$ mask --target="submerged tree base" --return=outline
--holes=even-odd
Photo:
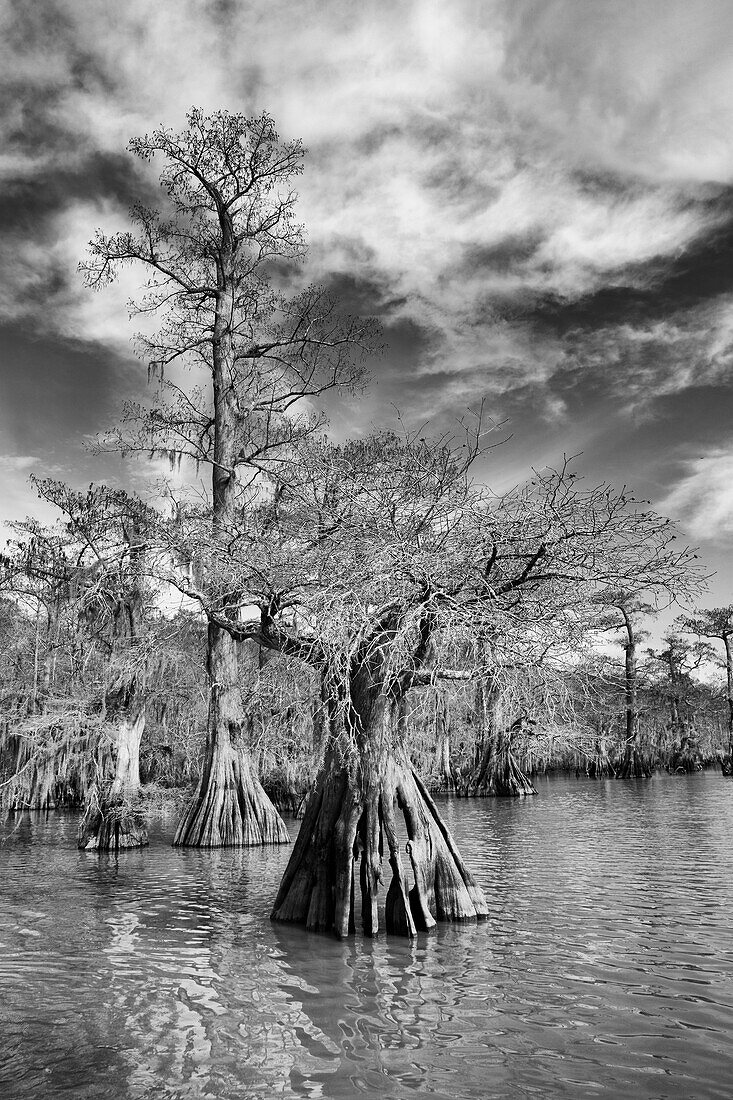
[[[638,750],[634,749],[626,752],[617,773],[618,777],[623,779],[636,778],[650,778],[655,770],[650,757]]]
[[[344,938],[356,929],[355,901],[357,870],[361,896],[361,920],[365,934],[373,936],[379,932],[379,887],[384,882],[383,858],[385,843],[392,875],[384,905],[386,932],[411,936],[435,926],[437,921],[469,921],[486,917],[489,911],[483,893],[464,864],[455,843],[432,798],[403,753],[382,752],[379,756],[363,756],[357,768],[349,769],[332,749],[322,766],[271,915],[274,921],[301,923],[310,931],[328,933]],[[402,812],[408,836],[404,848],[408,869],[404,865],[397,833],[396,807]]]
[[[173,844],[179,846],[212,848],[217,847],[246,847],[290,843],[290,837],[285,824],[254,774],[249,757],[245,750],[229,743],[218,744],[208,760],[196,795],[178,827]]]
[[[499,755],[490,752],[480,768],[475,781],[469,788],[471,796],[520,797],[536,795],[537,791],[530,779],[520,768],[512,752],[506,747]]]
[[[78,847],[83,850],[115,851],[145,847],[149,843],[145,816],[129,802],[119,797],[103,799],[95,797],[88,803],[79,826],[78,835]]]

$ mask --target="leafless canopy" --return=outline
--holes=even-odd
[[[342,315],[324,288],[303,284],[298,265],[305,255],[304,231],[295,218],[293,180],[301,171],[304,152],[300,141],[282,142],[268,114],[252,118],[223,111],[208,116],[196,108],[189,113],[187,129],[178,134],[164,128],[130,142],[130,151],[142,160],[162,159],[160,182],[163,193],[156,209],[139,203],[130,212],[132,228],[110,236],[98,231],[80,268],[88,285],[97,288],[113,280],[121,267],[132,263],[142,268],[145,278],[143,295],[130,308],[139,315],[157,314],[163,322],[156,334],[137,336],[137,350],[160,383],[152,408],[133,404],[127,408],[123,427],[108,434],[106,446],[212,465],[215,484],[250,479],[282,456],[295,441],[319,425],[312,402],[333,388],[360,384],[363,357],[376,349],[377,330],[372,322]],[[195,370],[192,375],[171,368],[179,363]],[[297,290],[286,294],[285,283]]]
[[[235,633],[315,664],[363,662],[377,651],[390,653],[391,678],[402,689],[438,678],[462,678],[500,664],[537,663],[555,652],[577,652],[584,633],[597,625],[599,593],[622,589],[672,594],[679,585],[694,585],[699,576],[693,552],[677,546],[671,523],[604,484],[586,488],[568,465],[536,473],[528,482],[501,496],[471,482],[471,467],[484,448],[480,426],[472,435],[436,440],[385,432],[343,445],[310,439],[300,450],[300,476],[262,502],[226,549],[207,540],[195,516],[179,517],[178,544],[188,548],[191,578],[202,574],[214,579],[205,595],[191,580],[185,591],[207,605],[208,614]]]

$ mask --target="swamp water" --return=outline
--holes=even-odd
[[[631,782],[560,779],[540,783],[536,799],[442,801],[445,816],[490,902],[487,922],[422,935],[413,943],[390,937],[341,943],[269,922],[268,915],[290,848],[204,852],[170,848],[174,820],[153,828],[149,850],[102,856],[75,850],[76,815],[29,814],[7,819],[0,825],[0,1097],[4,1100],[98,1100],[312,1097],[479,1098],[700,1098],[733,1096],[733,781],[714,773]]]

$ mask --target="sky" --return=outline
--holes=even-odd
[[[733,603],[733,158],[733,7],[728,0],[232,0],[0,0],[0,521],[41,513],[27,475],[53,476],[80,488],[94,480],[126,484],[143,476],[117,457],[96,457],[87,446],[146,387],[147,371],[132,353],[127,302],[140,282],[134,270],[101,294],[85,289],[76,269],[96,228],[122,229],[132,200],[150,191],[150,179],[125,150],[128,140],[161,124],[181,130],[189,107],[272,114],[283,138],[302,137],[308,151],[298,210],[309,236],[308,274],[332,288],[350,309],[380,317],[389,350],[375,363],[368,393],[338,410],[337,432],[353,435],[394,420],[395,407],[410,425],[451,423],[481,403],[509,440],[490,456],[485,477],[500,490],[571,454],[588,481],[626,485],[678,523],[714,574],[707,606]]]

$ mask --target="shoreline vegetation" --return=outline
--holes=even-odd
[[[574,776],[578,779],[649,779],[658,773],[685,774],[718,769],[730,775],[724,701],[719,683],[690,680],[685,705],[688,724],[681,739],[673,737],[666,714],[663,684],[644,685],[659,709],[652,724],[639,739],[638,772],[627,775],[628,748],[620,709],[600,731],[588,723],[588,715],[563,729],[518,719],[517,729],[493,742],[476,730],[471,710],[460,697],[447,706],[444,694],[436,692],[405,720],[412,762],[429,792],[459,798],[518,797],[535,794],[534,782],[552,776]],[[45,740],[35,731],[6,723],[0,743],[0,807],[7,814],[44,810],[81,810],[98,796],[97,781],[88,784],[88,755],[96,752],[95,766],[107,770],[107,788],[113,784],[112,752],[99,743],[91,750],[89,735],[58,725]],[[151,727],[142,748],[139,787],[126,801],[128,812],[147,817],[181,815],[199,783],[205,730],[200,727],[185,747],[167,743],[167,730]],[[274,751],[260,754],[258,777],[268,797],[280,811],[296,818],[302,817],[316,775],[319,756],[305,721],[299,746],[294,746],[291,727],[274,722],[260,733]],[[501,751],[500,741],[509,739],[512,767],[507,784],[482,782],[488,756]],[[283,766],[276,747],[287,736],[288,766]],[[620,694],[620,685],[606,685],[607,692]],[[524,785],[516,785],[516,776],[523,777]],[[445,729],[449,720],[451,739]]]

